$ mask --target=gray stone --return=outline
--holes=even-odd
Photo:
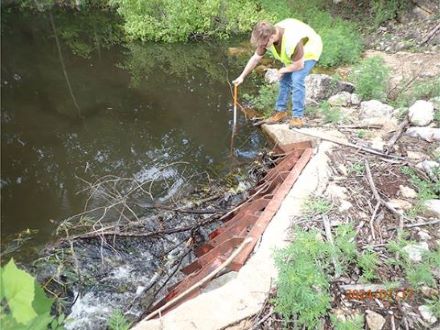
[[[270,83],[271,84],[278,82],[280,80],[280,76],[278,70],[276,69],[268,69],[266,72],[264,77],[266,82]]]
[[[311,103],[310,100],[318,102],[322,100],[327,99],[331,96],[340,92],[345,91],[351,93],[354,91],[354,87],[351,83],[340,81],[334,79],[328,75],[322,74],[310,74],[305,79],[307,95],[308,103]]]
[[[429,142],[438,141],[440,141],[440,128],[422,127],[412,127],[408,128],[405,134],[412,137],[421,138]]]
[[[396,199],[390,199],[389,202],[389,204],[399,212],[400,211],[404,211],[410,209],[412,206],[413,205],[409,202],[404,200]]]
[[[422,162],[421,162],[416,165],[417,168],[422,170],[425,171],[432,180],[435,181],[439,179],[437,175],[437,171],[440,166],[440,164],[439,163],[435,161],[426,160]]]
[[[424,253],[429,251],[429,247],[427,243],[426,242],[422,242],[420,243],[410,244],[404,247],[403,250],[407,253],[410,260],[414,262],[419,262],[422,260],[422,256]]]
[[[381,330],[383,327],[386,321],[385,318],[381,315],[377,313],[370,310],[366,310],[367,315],[366,318],[367,324],[370,330]]]
[[[332,96],[328,99],[328,103],[332,106],[341,106],[345,107],[349,105],[351,102],[351,94],[347,92],[342,92]]]
[[[376,117],[382,117],[391,118],[393,113],[393,107],[382,103],[382,102],[375,100],[369,100],[371,101],[367,101],[361,102],[360,111],[360,120],[364,119]]]
[[[425,215],[437,218],[440,218],[440,200],[428,200],[424,202],[424,207],[425,205],[426,209],[424,212]]]
[[[414,126],[424,126],[429,125],[433,121],[434,117],[434,108],[433,103],[421,100],[417,100],[409,109],[408,116],[411,124]]]
[[[430,324],[435,324],[433,323],[437,322],[437,319],[433,314],[428,305],[423,305],[418,307],[419,311],[423,319]]]
[[[355,106],[361,105],[360,104],[362,100],[361,97],[357,94],[353,93],[352,95],[351,93],[351,104]]]
[[[417,192],[413,189],[406,186],[400,185],[399,187],[399,191],[402,197],[407,198],[413,199],[417,198]]]

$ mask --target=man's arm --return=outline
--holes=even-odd
[[[287,66],[280,69],[279,72],[280,74],[297,71],[301,70],[304,66],[304,50],[303,43],[304,42],[300,41],[295,48],[295,50],[293,54],[292,55],[292,61],[293,63]]]
[[[265,49],[263,48],[257,48],[257,49],[253,55],[249,60],[246,65],[244,69],[238,78],[233,81],[234,84],[237,85],[241,84],[246,76],[256,67],[261,60],[265,53]]]

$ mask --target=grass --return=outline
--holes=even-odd
[[[364,319],[362,315],[361,315],[356,314],[358,315],[356,315],[352,317],[348,317],[344,320],[339,319],[336,315],[330,315],[332,326],[333,324],[334,330],[360,330],[364,329]]]
[[[315,197],[308,200],[304,203],[303,209],[305,213],[306,214],[310,216],[311,216],[319,214],[325,214],[329,212],[331,210],[332,206],[331,202],[324,198],[319,197]]]

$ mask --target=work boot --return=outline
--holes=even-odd
[[[285,111],[277,111],[270,117],[264,122],[267,124],[272,124],[279,123],[287,119],[288,119],[289,116],[287,112]]]
[[[304,125],[304,119],[302,118],[297,117],[293,117],[289,122],[289,128],[302,128]]]

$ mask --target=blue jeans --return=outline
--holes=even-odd
[[[280,85],[279,94],[275,106],[277,111],[286,111],[288,102],[290,92],[292,96],[292,116],[295,117],[302,118],[304,115],[305,91],[305,79],[312,69],[317,62],[314,60],[308,60],[304,62],[303,69],[289,73],[284,73],[280,81]]]

